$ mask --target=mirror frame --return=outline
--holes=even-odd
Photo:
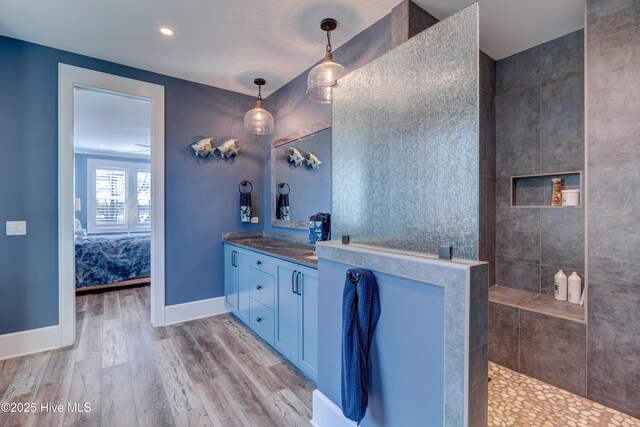
[[[331,120],[314,124],[308,128],[302,129],[296,132],[286,136],[278,138],[271,143],[271,219],[272,217],[271,226],[276,227],[294,229],[309,229],[309,221],[281,220],[277,219],[275,215],[277,186],[275,177],[276,155],[276,149],[287,144],[307,137],[324,130],[331,128],[332,124]]]

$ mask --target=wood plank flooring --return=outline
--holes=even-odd
[[[308,426],[311,415],[311,395],[315,386],[230,315],[222,315],[155,329],[149,323],[149,286],[78,295],[76,303],[78,336],[74,346],[47,352],[0,361],[0,402],[37,403],[37,413],[0,413],[0,426],[116,426],[120,427],[141,426]],[[64,404],[64,412],[40,412],[40,403]],[[65,411],[68,402],[92,405],[90,412]]]

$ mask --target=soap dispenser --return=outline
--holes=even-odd
[[[582,287],[582,281],[580,277],[577,272],[573,272],[568,279],[568,302],[575,304],[579,304],[581,299]]]
[[[563,301],[567,301],[567,286],[568,286],[567,282],[568,280],[566,275],[561,268],[555,275],[554,278],[554,287],[555,291],[554,296],[556,300]]]

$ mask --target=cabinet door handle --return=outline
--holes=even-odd
[[[261,265],[262,263],[262,261],[261,260],[257,260],[256,263],[257,265]]]
[[[300,277],[302,273],[301,272],[297,272],[296,279],[296,285],[297,295],[301,295]]]
[[[256,317],[256,321],[259,322],[263,321],[262,320],[262,318],[260,317]]]
[[[257,291],[258,290],[262,289],[263,286],[259,284],[257,285],[256,286]]]
[[[237,267],[236,258],[237,253],[236,251],[232,251],[232,258],[231,262],[233,267]]]
[[[292,293],[296,294],[297,293],[294,286],[295,279],[296,271],[293,271],[291,277],[291,287]]]

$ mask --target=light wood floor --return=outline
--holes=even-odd
[[[311,394],[315,386],[228,314],[155,329],[149,323],[149,286],[77,296],[77,338],[75,346],[42,353],[0,361],[0,402],[37,403],[38,413],[9,414],[0,412],[0,426],[75,426],[79,425],[94,426],[308,426],[311,415]],[[90,403],[91,412],[39,412],[43,401],[67,406],[67,402]]]

